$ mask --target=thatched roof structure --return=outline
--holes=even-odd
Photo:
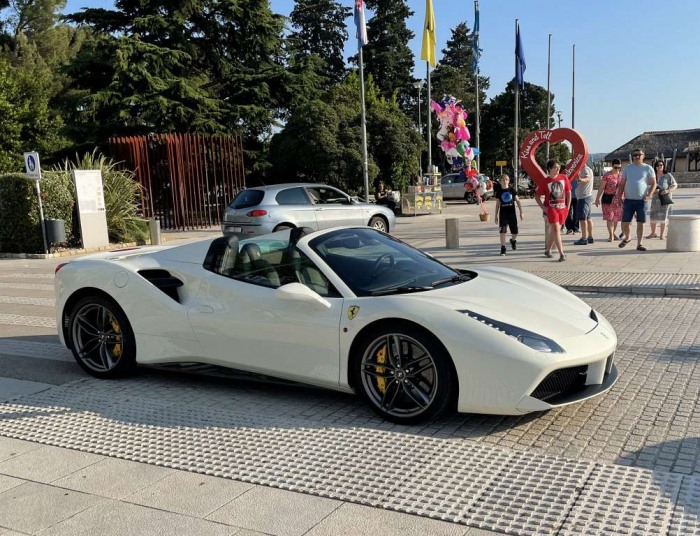
[[[634,148],[639,148],[644,151],[646,160],[653,159],[662,156],[666,158],[672,157],[675,149],[678,157],[687,156],[689,152],[696,153],[700,150],[700,129],[696,129],[667,131],[655,131],[645,132],[605,156],[604,160],[608,162],[615,158],[622,160],[628,160],[631,152]]]

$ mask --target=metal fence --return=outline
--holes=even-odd
[[[161,228],[184,230],[210,227],[219,225],[226,206],[245,185],[242,144],[238,136],[210,136],[194,134],[174,134],[121,137],[114,137],[109,140],[111,156],[122,166],[134,172],[142,188],[141,206],[143,217],[159,217]]]

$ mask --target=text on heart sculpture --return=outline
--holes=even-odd
[[[558,128],[549,130],[544,129],[535,131],[525,138],[520,148],[518,155],[521,167],[524,171],[535,183],[539,187],[547,181],[547,174],[536,161],[536,152],[540,145],[547,143],[554,144],[567,141],[572,145],[572,158],[561,171],[569,178],[576,177],[586,164],[589,155],[587,143],[579,131],[567,128]]]

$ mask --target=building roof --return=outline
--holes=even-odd
[[[629,159],[629,155],[634,148],[639,148],[644,151],[646,159],[651,159],[663,156],[667,158],[672,156],[675,149],[677,149],[677,156],[687,155],[689,151],[695,152],[700,149],[700,128],[696,129],[665,131],[655,131],[645,132],[605,156],[604,161],[610,161],[615,158],[623,160]]]

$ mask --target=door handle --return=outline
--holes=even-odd
[[[215,312],[214,308],[208,305],[200,305],[195,309],[197,313],[208,314],[212,314]]]

